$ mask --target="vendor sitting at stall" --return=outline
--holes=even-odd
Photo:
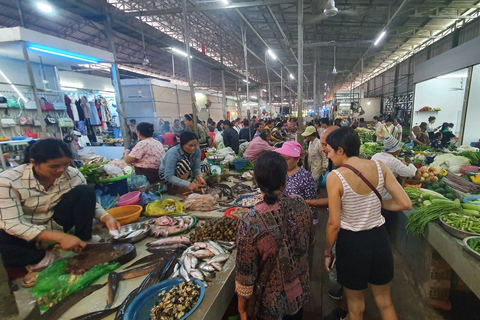
[[[421,131],[421,128],[418,126],[414,126],[410,135],[410,137],[413,141],[415,145],[429,146],[430,145],[430,141],[427,133]]]
[[[256,137],[248,144],[247,148],[243,154],[243,157],[249,160],[254,163],[261,154],[266,151],[272,151],[276,148],[270,146],[269,142],[270,138],[270,132],[268,129],[264,129],[260,134],[260,135]]]
[[[403,143],[398,140],[391,135],[384,140],[384,151],[376,154],[372,156],[371,160],[377,160],[383,162],[387,167],[392,172],[395,177],[399,176],[404,177],[414,177],[416,173],[417,169],[412,163],[412,161],[407,157],[405,157],[403,162],[396,158],[402,150]]]
[[[135,145],[132,151],[126,149],[123,154],[125,162],[131,164],[135,167],[135,174],[140,175],[145,175],[147,179],[150,183],[155,183],[159,181],[158,169],[165,154],[164,146],[161,142],[153,138],[154,127],[152,123],[143,122],[138,124],[136,128],[138,137],[140,141]]]
[[[202,176],[201,165],[201,153],[198,144],[198,138],[194,133],[186,131],[180,135],[180,144],[170,148],[163,158],[159,171],[160,180],[167,184],[169,194],[182,194],[191,191],[198,191],[200,187],[206,186],[206,183]]]
[[[37,242],[54,242],[59,243],[62,249],[79,251],[86,246],[85,241],[92,240],[92,231],[93,217],[105,223],[110,230],[120,230],[120,224],[97,203],[94,189],[86,185],[86,181],[84,177],[76,168],[70,167],[72,160],[72,153],[70,149],[63,141],[52,139],[38,140],[25,151],[25,164],[0,173],[0,251],[5,267],[26,267],[30,272],[47,266],[56,260],[56,255],[50,251],[38,248]],[[66,233],[73,228],[75,229],[74,234]]]
[[[198,123],[196,125],[199,137],[198,141],[199,147],[202,151],[203,150],[210,147],[210,143],[211,143],[209,135],[207,131],[202,124]],[[185,127],[186,125],[185,131],[193,133],[195,132],[195,125],[193,120],[194,118],[193,114],[185,114],[184,117]]]

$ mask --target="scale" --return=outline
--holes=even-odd
[[[211,176],[220,175],[224,172],[224,164],[221,162],[225,159],[225,155],[215,154],[208,157],[207,158],[207,162],[210,166],[211,170]]]

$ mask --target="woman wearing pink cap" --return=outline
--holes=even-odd
[[[311,173],[301,166],[300,159],[303,149],[299,143],[294,141],[288,141],[283,144],[281,148],[275,150],[275,152],[280,153],[287,163],[287,180],[286,187],[284,191],[285,195],[299,195],[305,200],[309,200],[316,199],[316,184]],[[312,217],[315,225],[318,221],[314,210],[312,209]]]

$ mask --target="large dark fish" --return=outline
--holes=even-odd
[[[182,252],[188,248],[189,247],[185,245],[175,244],[177,245],[163,246],[153,246],[147,247],[147,249],[146,250],[151,253],[163,253],[167,254],[170,253],[174,253],[177,251],[182,251]]]
[[[119,286],[119,282],[122,280],[126,280],[131,279],[148,274],[149,273],[156,269],[161,269],[163,263],[164,265],[164,260],[156,261],[152,262],[133,269],[123,271],[119,273],[113,272],[109,274],[108,281],[108,287],[107,304],[105,309],[109,309],[112,305],[115,299],[117,291]]]
[[[97,285],[92,285],[73,293],[49,309],[38,318],[40,320],[55,320],[59,319],[62,315],[74,305],[85,297],[89,295],[95,291],[103,287],[106,284],[95,284]]]
[[[134,266],[143,264],[157,260],[162,260],[166,257],[165,256],[163,253],[159,252],[157,253],[156,253],[143,257],[126,267],[124,268],[127,269],[128,269]]]
[[[119,309],[118,305],[117,307],[110,309],[102,310],[93,312],[83,315],[79,316],[72,319],[70,320],[99,320],[103,319],[109,315],[115,313]]]
[[[178,257],[177,255],[173,255],[167,262],[164,268],[159,268],[151,272],[144,280],[139,287],[135,289],[130,293],[119,307],[114,320],[123,320],[126,311],[128,307],[135,297],[141,292],[159,282],[164,280],[170,276],[173,270],[174,263]]]

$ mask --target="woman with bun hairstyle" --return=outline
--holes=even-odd
[[[48,244],[52,242],[58,243],[65,250],[79,251],[86,246],[86,241],[92,241],[92,226],[94,218],[100,219],[111,230],[120,230],[120,224],[97,203],[94,189],[86,184],[85,178],[77,169],[70,166],[72,162],[72,153],[69,147],[63,141],[52,139],[45,139],[33,143],[26,151],[24,164],[0,173],[0,251],[5,267],[26,267],[30,271],[38,270],[47,266],[57,259],[56,254],[49,250]],[[68,233],[73,227],[75,232]]]
[[[164,146],[161,142],[153,138],[154,128],[153,124],[142,122],[136,126],[136,133],[140,141],[136,144],[132,150],[124,150],[124,156],[125,162],[131,164],[135,167],[135,174],[140,175],[145,175],[150,183],[154,183],[159,181],[158,170],[165,154]]]
[[[255,179],[263,195],[263,201],[258,203],[240,218],[237,229],[237,248],[235,289],[238,296],[238,308],[241,319],[302,319],[302,311],[310,296],[308,253],[309,247],[314,243],[314,233],[310,209],[301,196],[292,195],[288,196],[283,193],[286,184],[287,172],[287,163],[280,154],[272,151],[266,151],[255,161],[254,172]]]

